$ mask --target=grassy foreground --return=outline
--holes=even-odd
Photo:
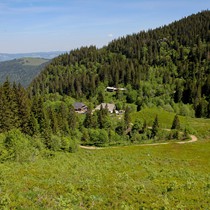
[[[0,165],[0,209],[208,209],[210,205],[209,195],[210,197],[210,141],[202,141],[184,145],[175,144],[152,146],[134,146],[118,148],[110,148],[102,150],[86,150],[80,149],[79,152],[72,154],[58,153],[54,156],[46,158],[39,158],[33,162],[21,164],[8,162]]]

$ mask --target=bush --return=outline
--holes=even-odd
[[[176,113],[183,116],[195,117],[195,112],[193,108],[192,109],[192,105],[187,104],[179,103],[178,104],[172,103],[173,108]]]
[[[5,148],[5,152],[4,157],[6,160],[14,160],[19,162],[23,162],[28,161],[32,158],[34,154],[32,145],[31,144],[29,137],[21,133],[18,129],[13,129],[15,130],[12,130],[7,133],[3,143]]]
[[[76,152],[78,149],[78,144],[76,140],[71,138],[72,137],[67,136],[69,137],[57,137],[60,138],[61,142],[60,140],[61,144],[60,149],[67,152]]]
[[[69,145],[69,152],[73,153],[77,151],[78,151],[78,144],[76,140],[75,139],[71,139]]]
[[[109,132],[109,142],[112,143],[119,144],[123,139],[123,137],[117,134],[115,131],[111,130]]]
[[[171,130],[169,134],[168,135],[168,139],[170,140],[175,139],[176,140],[180,140],[181,138],[181,136],[179,135],[181,135],[179,131],[177,130]]]
[[[143,137],[142,139],[143,135],[138,133],[134,133],[132,136],[131,141],[133,143],[141,143],[143,141]]]
[[[71,140],[67,137],[61,137],[61,147],[60,148],[64,151],[69,151],[70,141]]]
[[[61,137],[53,135],[52,135],[50,143],[50,149],[54,151],[60,151],[61,149],[62,144],[61,141]]]
[[[168,112],[174,112],[174,111],[171,105],[169,104],[165,104],[167,105],[163,105],[163,109]]]
[[[98,146],[101,146],[107,143],[108,143],[109,140],[107,131],[103,129],[89,129],[90,143]]]

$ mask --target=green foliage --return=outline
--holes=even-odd
[[[126,96],[127,103],[132,103],[136,102],[137,96],[137,91],[133,90],[129,91],[127,94],[127,98]]]
[[[153,137],[157,136],[159,128],[159,123],[158,116],[157,114],[153,123],[151,132],[152,136],[150,137],[155,138]]]
[[[208,209],[209,205],[210,179],[209,181],[210,165],[209,159],[210,141],[201,141],[194,144],[180,145],[176,144],[153,146],[134,146],[93,150],[87,150],[81,149],[76,153],[48,153],[48,158],[40,158],[33,162],[23,164],[10,162],[6,162],[0,165],[0,209],[78,209],[82,208],[89,209],[167,209]]]
[[[12,130],[7,133],[6,134],[3,143],[5,150],[1,156],[1,159],[6,160],[13,160],[19,162],[23,162],[31,160],[34,154],[34,152],[33,148],[31,144],[31,139],[23,134],[18,130],[14,129],[16,130]]]
[[[62,138],[58,136],[52,135],[51,138],[49,145],[51,150],[56,151],[60,151],[61,149],[62,147],[63,149],[63,143]]]
[[[175,113],[186,116],[209,117],[210,90],[209,66],[209,29],[210,11],[203,11],[199,13],[175,22],[169,25],[145,32],[145,30],[136,34],[126,36],[113,41],[106,47],[99,49],[93,46],[80,48],[55,58],[45,69],[32,83],[29,89],[31,95],[51,93],[59,92],[62,95],[68,95],[78,99],[84,98],[84,99],[102,102],[104,100],[114,100],[137,104],[138,111],[144,107],[165,107],[167,110],[180,109]],[[127,91],[116,91],[116,93],[108,93],[103,91],[106,86],[119,87],[126,87]],[[185,104],[179,107],[172,107],[173,102],[180,104]],[[191,106],[184,106],[189,103]]]
[[[110,43],[106,48],[98,49],[93,46],[80,48],[55,58],[31,84],[27,93],[25,89],[15,84],[11,85],[8,78],[0,88],[0,161],[0,208],[5,209],[65,209],[190,209],[207,209],[209,204],[208,198],[210,185],[209,180],[209,142],[200,142],[190,145],[173,144],[173,141],[189,139],[189,134],[195,134],[203,138],[210,137],[210,121],[201,117],[210,117],[209,37],[210,11],[205,11],[160,28],[123,37]],[[93,145],[97,146],[141,144],[137,147],[111,148],[92,151],[84,151],[80,150],[75,154],[69,154],[77,151],[80,140],[83,145]],[[115,103],[118,110],[125,109],[125,114],[110,114],[106,108],[92,113],[92,109],[100,102]],[[80,100],[90,105],[88,111],[84,116],[75,113],[72,103]],[[146,143],[157,141],[174,140],[168,145],[162,145],[146,147]],[[127,88],[110,93],[105,91],[107,86]],[[169,132],[170,124],[173,130]],[[201,119],[192,118],[196,116]]]
[[[131,119],[130,115],[131,111],[130,107],[128,105],[125,110],[124,116],[124,120],[125,128],[128,129],[130,125]]]
[[[115,40],[106,47],[99,49],[93,46],[80,48],[55,58],[33,82],[27,91],[19,85],[11,85],[8,79],[0,88],[0,132],[7,132],[13,129],[18,129],[23,133],[30,135],[35,139],[39,139],[45,148],[54,151],[75,151],[74,147],[80,140],[85,144],[93,144],[103,146],[118,143],[120,135],[126,144],[149,141],[172,139],[187,139],[187,131],[183,138],[177,130],[168,135],[163,129],[168,127],[175,114],[191,117],[208,117],[210,112],[210,84],[210,80],[208,68],[209,64],[208,54],[209,50],[209,39],[208,35],[209,19],[210,11],[205,11],[158,29],[142,32]],[[184,118],[180,116],[181,128],[176,116],[172,128],[184,131],[187,126],[190,134],[198,132],[200,136],[207,136],[210,132],[195,123],[204,121],[190,118]],[[117,108],[126,112],[109,114],[107,107],[97,111],[92,111],[99,102],[115,103]],[[72,105],[76,101],[82,101],[89,106],[88,112],[82,116],[76,113]],[[106,91],[107,86],[116,87],[112,92]],[[23,65],[36,64],[29,61],[22,61]],[[160,119],[154,118],[160,112]],[[134,121],[139,116],[140,122]],[[42,148],[37,141],[37,147]],[[152,112],[147,113],[149,107]]]
[[[49,60],[40,58],[24,58],[20,59],[17,59],[9,61],[0,62],[0,70],[1,68],[0,75],[0,83],[3,83],[7,77],[9,78],[11,82],[15,81],[14,82],[22,84],[25,87],[27,87],[31,82],[49,62]]]
[[[90,141],[89,139],[89,144],[93,144],[97,146],[103,146],[108,143],[109,140],[107,131],[103,129],[89,129],[89,135]]]
[[[178,115],[175,115],[172,125],[171,129],[175,129],[179,130],[180,128],[180,123]]]

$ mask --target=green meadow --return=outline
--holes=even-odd
[[[75,153],[46,153],[44,157],[37,157],[29,163],[7,162],[0,164],[0,209],[209,209],[210,203],[209,196],[210,198],[210,141],[205,140],[181,145],[173,143],[167,145],[147,146],[135,146],[112,148],[93,150],[80,149]]]
[[[151,126],[153,122],[156,115],[158,115],[159,122],[160,126],[160,128],[166,128],[170,129],[175,115],[175,113],[169,112],[166,111],[160,108],[154,107],[156,108],[146,108],[139,112],[136,112],[132,114],[132,119],[133,123],[136,119],[141,119],[146,120],[148,125]],[[186,128],[190,134],[193,134],[199,137],[199,139],[210,139],[210,119],[199,118],[195,118],[183,116],[179,116],[181,127],[184,130]]]

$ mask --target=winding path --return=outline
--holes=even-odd
[[[80,148],[92,150],[101,149],[115,148],[126,147],[132,146],[130,145],[128,146],[120,146],[108,147],[104,147],[88,146],[84,146],[80,145]],[[196,142],[199,139],[194,135],[189,135],[191,139],[192,140],[187,141],[183,141],[175,142],[173,143],[180,144],[184,144]],[[164,142],[162,143],[156,143],[146,144],[132,145],[133,146],[150,146],[165,145],[172,143],[170,142]]]

